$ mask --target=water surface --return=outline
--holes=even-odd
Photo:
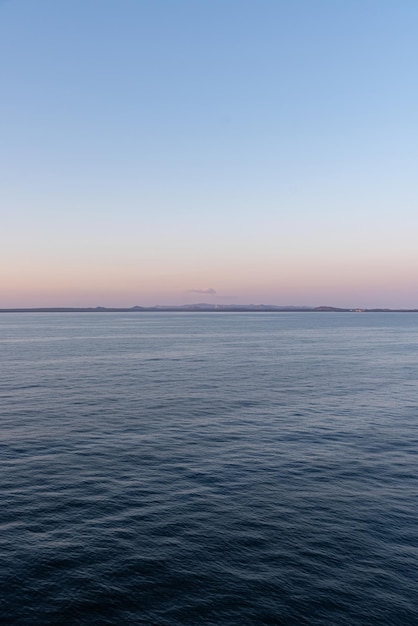
[[[148,626],[305,624],[314,625],[418,624],[418,531],[417,527],[418,407],[418,314],[243,313],[237,314],[76,313],[0,315],[1,396],[0,499],[0,623],[23,625],[143,624]]]

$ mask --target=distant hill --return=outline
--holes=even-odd
[[[175,306],[173,305],[157,305],[150,307],[145,307],[137,305],[129,308],[103,307],[104,306],[90,307],[52,307],[30,308],[16,308],[0,309],[0,313],[69,313],[73,312],[96,313],[119,312],[135,312],[139,313],[144,312],[316,312],[320,313],[325,312],[354,312],[358,313],[377,312],[418,312],[418,309],[400,309],[378,308],[373,309],[351,308],[341,308],[329,306],[323,306],[315,307],[291,305],[287,306],[283,306],[259,304],[220,304],[196,303]]]

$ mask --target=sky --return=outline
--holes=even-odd
[[[418,2],[411,0],[81,0],[0,0],[0,308],[42,306],[131,306],[195,302],[360,307],[418,308]]]

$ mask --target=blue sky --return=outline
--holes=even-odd
[[[204,300],[320,305],[418,307],[418,216],[416,176],[418,159],[418,3],[410,1],[206,0],[111,0],[11,0],[0,2],[1,149],[0,153],[2,234],[0,307],[50,305],[121,305],[177,303],[202,299],[193,290],[214,290]]]

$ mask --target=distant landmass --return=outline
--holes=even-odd
[[[343,308],[328,306],[311,307],[307,306],[284,306],[257,304],[218,304],[198,303],[174,306],[175,305],[156,305],[151,307],[135,306],[128,308],[105,307],[101,306],[93,307],[51,307],[29,308],[16,308],[0,309],[0,313],[69,313],[76,312],[95,313],[118,312],[162,312],[233,312],[316,312],[321,313],[336,312],[353,312],[357,313],[378,312],[411,312],[418,313],[418,309],[362,308]]]

